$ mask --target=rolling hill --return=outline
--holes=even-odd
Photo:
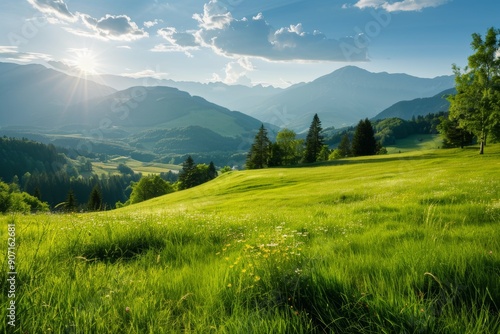
[[[446,98],[446,96],[451,95],[456,93],[456,89],[452,88],[439,93],[434,96],[426,98],[419,98],[408,101],[400,101],[381,112],[372,119],[376,120],[394,117],[400,118],[405,120],[409,120],[417,116],[424,116],[430,113],[438,113],[444,111],[448,111],[450,104]]]

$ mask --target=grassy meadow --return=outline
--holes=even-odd
[[[500,333],[500,145],[490,145],[482,157],[474,150],[423,150],[371,157],[352,158],[306,167],[229,172],[206,184],[118,210],[89,214],[9,215],[1,217],[1,240],[7,241],[7,224],[15,224],[16,256],[16,327],[7,324],[8,290],[7,257],[2,258],[1,332],[16,333],[436,333]]]

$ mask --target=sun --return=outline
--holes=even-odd
[[[83,74],[87,75],[88,74],[97,74],[97,70],[99,65],[97,58],[94,52],[89,49],[85,48],[83,49],[77,49],[73,50],[74,54],[73,62],[75,67]]]

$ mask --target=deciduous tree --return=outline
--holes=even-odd
[[[449,97],[450,104],[450,119],[458,121],[460,127],[474,134],[480,144],[479,154],[483,154],[489,133],[496,130],[500,121],[500,30],[489,28],[484,39],[480,34],[474,33],[472,36],[472,41],[471,46],[475,53],[468,57],[468,66],[463,71],[457,66],[453,64],[453,68],[455,75],[455,86],[458,93]]]

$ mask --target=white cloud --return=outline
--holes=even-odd
[[[252,86],[252,81],[248,78],[246,74],[253,69],[253,65],[249,61],[249,60],[244,57],[234,61],[227,63],[224,69],[224,73],[223,77],[217,73],[213,73],[211,81],[220,82],[230,85],[234,85],[239,84],[241,85]]]
[[[131,49],[131,47],[127,45],[119,45],[121,46],[117,46],[116,48],[123,49]]]
[[[48,15],[52,19],[56,18],[63,21],[70,22],[74,22],[78,20],[77,16],[70,12],[67,6],[63,0],[27,0],[33,7],[43,13]]]
[[[203,14],[194,14],[193,18],[198,21],[200,28],[207,30],[219,29],[223,29],[229,25],[233,19],[231,13],[227,11],[225,7],[220,5],[217,0],[210,0],[210,2],[204,5],[204,10]]]
[[[143,24],[145,28],[151,28],[156,25],[164,21],[160,19],[156,19],[152,21],[147,21]]]
[[[104,17],[98,20],[86,14],[80,14],[80,18],[84,23],[86,27],[92,31],[94,36],[106,40],[112,40],[131,41],[150,36],[149,34],[142,29],[139,28],[136,23],[132,21],[127,15],[110,15],[108,14]]]
[[[381,8],[389,12],[406,11],[420,11],[423,9],[431,7],[438,7],[450,1],[448,0],[406,0],[391,2],[384,0],[359,0],[353,5],[356,7],[361,9],[368,8]]]
[[[126,15],[107,15],[99,19],[94,18],[87,14],[77,12],[72,14],[63,0],[26,0],[35,8],[47,16],[48,22],[53,24],[68,23],[72,23],[72,26],[65,26],[64,29],[69,32],[79,36],[98,38],[104,40],[131,41],[143,38],[148,37],[148,33],[142,29]]]
[[[52,60],[52,58],[50,55],[42,53],[26,52],[20,52],[17,46],[0,46],[0,59],[4,59],[10,61],[16,62],[27,63],[35,61],[39,61],[46,62]]]

